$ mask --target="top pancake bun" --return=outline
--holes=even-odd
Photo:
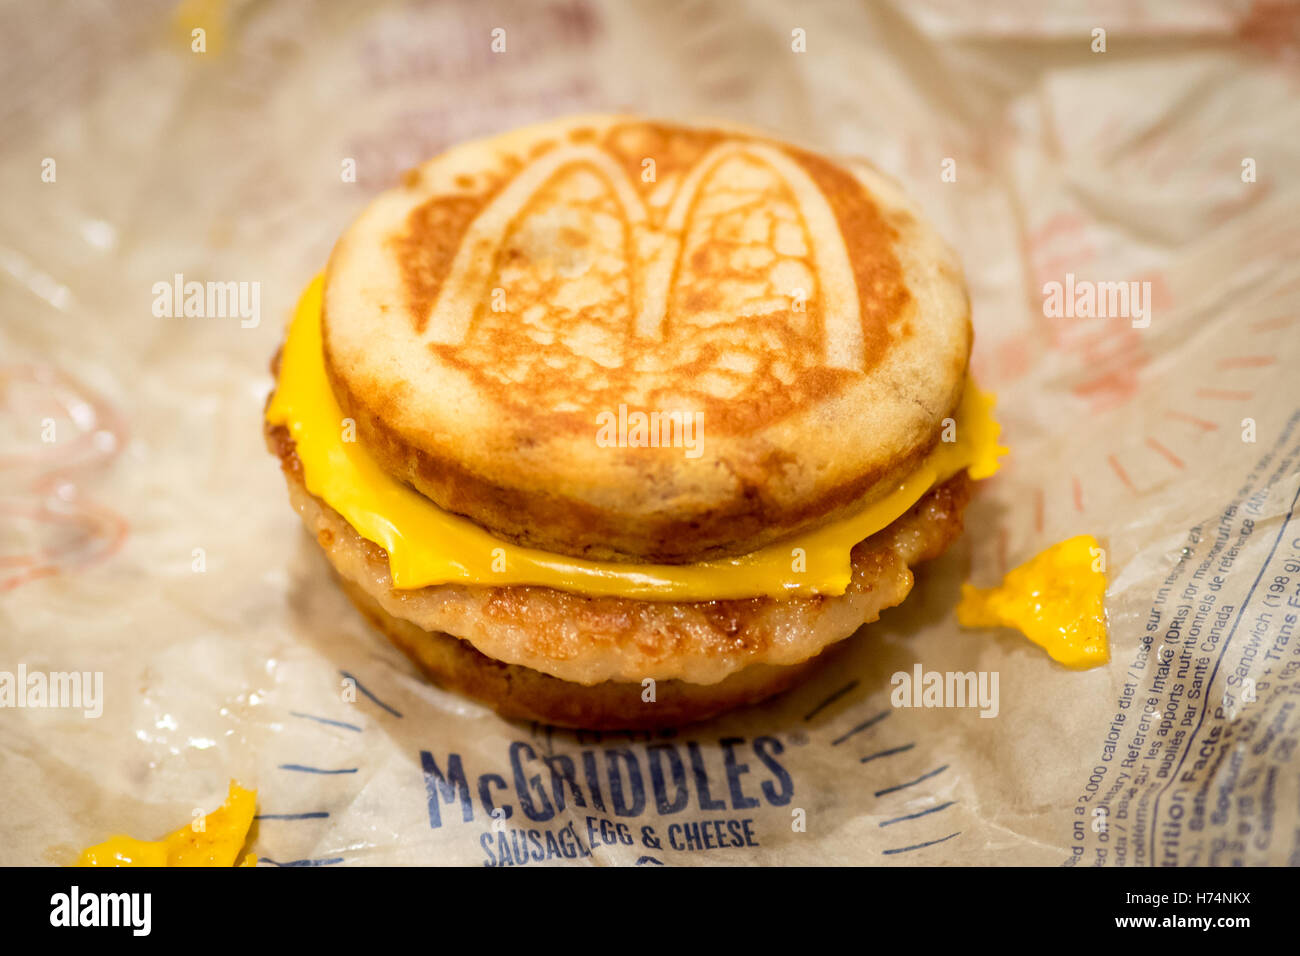
[[[358,439],[385,469],[438,504],[517,544],[590,559],[685,563],[744,553],[855,511],[919,464],[960,399],[971,346],[968,297],[956,257],[888,178],[861,161],[834,161],[738,127],[655,122],[630,116],[585,116],[553,121],[455,147],[408,173],[400,187],[380,195],[341,236],[329,261],[322,301],[326,369],[343,412],[356,422]],[[677,447],[637,447],[637,413],[679,413],[678,421],[699,422],[699,434],[677,431]]]

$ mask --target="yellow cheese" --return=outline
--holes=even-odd
[[[1108,662],[1109,654],[1104,601],[1107,580],[1098,560],[1102,551],[1092,535],[1079,535],[1056,544],[1007,574],[999,587],[979,590],[965,583],[957,613],[960,625],[973,628],[1006,627],[1018,629],[1057,661],[1071,668],[1088,669]]]
[[[489,585],[542,585],[586,595],[685,601],[815,594],[842,594],[851,578],[850,550],[860,541],[891,523],[915,504],[930,487],[966,468],[975,479],[991,476],[998,469],[1000,427],[992,416],[993,396],[979,391],[968,381],[950,441],[940,441],[919,467],[884,497],[850,517],[738,557],[685,565],[656,565],[585,560],[512,545],[497,538],[467,519],[449,513],[384,471],[357,441],[343,441],[343,416],[329,384],[323,364],[320,321],[322,280],[318,276],[301,296],[282,355],[278,387],[266,413],[268,423],[287,427],[295,443],[307,489],[342,515],[361,536],[387,549],[393,586],[402,590],[452,582]]]
[[[186,825],[159,841],[144,841],[123,835],[114,836],[102,843],[88,848],[81,854],[76,866],[143,867],[228,867],[233,866],[245,841],[254,816],[256,792],[243,789],[236,782],[231,781],[228,798],[222,807],[202,817],[202,829],[196,829],[197,822]],[[256,866],[256,857],[252,853],[244,855],[238,866]]]

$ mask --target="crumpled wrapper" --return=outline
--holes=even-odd
[[[264,862],[308,864],[1282,864],[1299,862],[1300,522],[1293,519],[1300,483],[1299,9],[1286,3],[1102,3],[1086,13],[1039,11],[1014,3],[483,3],[12,5],[0,13],[3,72],[0,231],[0,506],[0,672],[102,674],[99,707],[0,708],[0,864],[63,863],[115,831],[156,838],[220,803],[230,777],[258,790],[259,815],[250,844]],[[962,542],[920,572],[913,596],[856,637],[805,685],[765,705],[671,733],[594,735],[507,722],[477,704],[432,687],[351,608],[300,525],[260,434],[270,363],[294,300],[351,218],[404,169],[456,141],[563,113],[611,109],[745,121],[826,152],[865,155],[900,180],[959,251],[967,270],[977,337],[973,372],[997,393],[1009,456],[971,506]],[[1055,541],[1093,532],[1106,548],[1112,662],[1089,672],[1069,672],[1013,631],[961,631],[953,613],[963,579],[985,585]],[[175,278],[258,283],[258,320],[156,315],[154,286]],[[997,709],[893,707],[892,676],[922,670],[998,675]],[[1046,316],[1044,286],[1071,280],[1134,282],[1147,291],[1147,317]]]

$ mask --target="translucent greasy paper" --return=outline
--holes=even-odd
[[[1006,3],[458,3],[9,5],[0,15],[0,177],[0,677],[84,673],[94,701],[58,708],[29,695],[0,709],[0,864],[65,863],[114,832],[155,839],[221,803],[231,777],[259,792],[252,849],[264,864],[1283,864],[1300,862],[1300,637],[1300,385],[1300,136],[1296,9],[1279,4],[1115,3],[1061,15]],[[766,705],[672,733],[594,735],[516,724],[428,684],[349,605],[293,511],[260,431],[270,365],[293,302],[351,218],[405,169],[456,141],[564,113],[615,109],[746,122],[825,152],[866,156],[902,183],[962,255],[972,297],[977,381],[997,392],[1009,458],[973,501],[961,543],[919,572],[913,596],[853,639],[806,684]],[[1086,532],[1105,546],[1113,661],[1095,671],[1071,672],[1011,631],[960,631],[952,614],[963,579],[985,586],[1053,542]],[[997,676],[995,707],[894,707],[893,678],[916,670]],[[187,315],[175,288],[189,282],[231,284],[216,316]]]

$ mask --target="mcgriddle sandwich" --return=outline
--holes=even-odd
[[[268,446],[280,458],[291,498],[355,605],[437,684],[486,702],[505,716],[591,729],[666,726],[697,720],[782,692],[806,674],[823,652],[907,597],[914,564],[941,554],[959,533],[972,482],[997,470],[997,429],[988,400],[969,382],[970,310],[959,264],[894,183],[861,161],[834,161],[743,129],[663,124],[624,116],[587,116],[543,124],[455,148],[407,174],[401,186],[378,197],[338,240],[324,273],[304,292],[276,365],[277,384],[265,414]]]

